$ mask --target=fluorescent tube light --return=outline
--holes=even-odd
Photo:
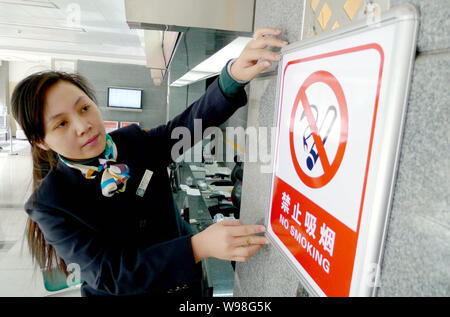
[[[27,28],[41,28],[55,30],[71,31],[78,32],[85,32],[87,31],[83,28],[79,27],[68,27],[60,26],[40,25],[22,23],[18,23],[0,22],[0,25],[2,25],[20,28],[24,27]]]
[[[20,5],[26,6],[39,7],[60,9],[57,5],[52,2],[43,1],[23,0],[0,0],[0,4]]]
[[[252,38],[246,37],[238,37],[229,44],[202,62],[196,66],[194,68],[172,83],[171,86],[180,87],[194,83],[198,81],[203,80],[208,78],[219,74],[225,65],[230,59],[238,57],[248,42],[252,40]]]

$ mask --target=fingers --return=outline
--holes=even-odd
[[[254,33],[254,39],[257,39],[266,35],[272,35],[277,36],[281,34],[281,30],[269,27],[260,27],[262,28],[258,28]]]
[[[243,225],[241,221],[236,219],[226,219],[222,221],[219,223],[225,226],[239,226]]]
[[[288,42],[277,38],[266,38],[262,37],[264,38],[259,38],[248,43],[248,47],[251,48],[265,48],[269,46],[282,48],[288,44]]]
[[[214,224],[203,231],[193,236],[191,243],[193,248],[194,258],[197,262],[203,258],[212,257],[225,260],[246,261],[258,251],[258,250],[269,242],[263,235],[255,235],[266,231],[264,225],[244,225],[238,220],[224,220]]]
[[[257,75],[271,66],[272,62],[276,62],[281,60],[281,56],[278,54],[266,48],[269,47],[282,48],[290,43],[276,37],[281,36],[281,30],[268,27],[264,27],[256,30],[253,39],[246,46],[239,57],[235,60],[231,66],[230,73],[234,79],[247,82],[256,77]]]
[[[247,236],[260,233],[265,232],[265,227],[261,225],[241,225],[239,226],[235,226],[231,228],[230,227],[230,231],[231,235],[235,237],[240,236]]]
[[[277,53],[263,49],[252,49],[246,52],[246,57],[252,60],[258,61],[256,60],[262,59],[270,61],[278,61],[281,59],[281,55]]]
[[[233,242],[234,246],[239,247],[243,247],[255,245],[264,245],[268,244],[268,239],[263,236],[241,236],[243,237],[239,237],[235,238]]]
[[[231,219],[227,219],[220,222],[221,225],[234,227],[235,228],[230,228],[230,231],[233,236],[243,236],[255,234],[264,232],[266,231],[265,226],[261,225],[243,225],[241,221],[236,219],[232,220]]]
[[[246,262],[249,259],[264,246],[262,245],[254,245],[246,247],[241,247],[236,249],[233,258],[234,261],[242,262]]]

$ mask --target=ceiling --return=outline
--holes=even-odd
[[[0,0],[0,60],[16,61],[34,61],[53,58],[74,60],[79,59],[98,61],[144,65],[146,64],[142,35],[140,31],[130,29],[126,23],[124,1],[118,0]]]

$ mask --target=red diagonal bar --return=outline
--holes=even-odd
[[[321,161],[323,169],[325,174],[330,170],[330,164],[324,148],[324,145],[319,133],[314,116],[311,109],[309,102],[306,96],[305,90],[303,87],[300,92],[300,98],[303,107],[314,139],[318,152],[319,157]]]

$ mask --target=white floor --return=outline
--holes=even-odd
[[[28,141],[14,140],[12,152],[8,144],[0,141],[0,163],[0,297],[18,296],[22,297],[59,296],[80,296],[79,287],[53,293],[45,290],[40,270],[33,265],[28,250],[28,246],[24,238],[25,226],[27,219],[23,206],[31,193],[32,169],[32,161]]]

